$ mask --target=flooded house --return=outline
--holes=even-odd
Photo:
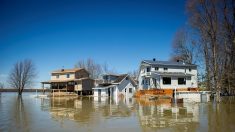
[[[57,91],[68,92],[72,92],[76,93],[80,95],[91,95],[92,93],[92,89],[94,86],[94,80],[90,78],[89,77],[89,72],[82,68],[76,68],[72,69],[62,69],[51,72],[51,80],[47,81],[41,82],[44,88],[44,84],[49,84],[51,89],[56,92]]]
[[[151,60],[143,60],[140,65],[140,69],[138,78],[139,84],[139,89],[141,90],[156,89],[188,89],[192,88],[193,89],[198,88],[197,79],[197,65],[191,64],[186,63],[181,61],[158,61],[155,59]]]
[[[105,81],[97,86],[98,87],[93,88],[94,92],[94,96],[96,97],[107,96],[114,97],[116,100],[119,97],[132,97],[136,89],[137,85],[135,81],[127,74],[117,75],[109,74],[105,74],[107,75],[103,75],[103,80]]]

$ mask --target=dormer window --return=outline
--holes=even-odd
[[[70,78],[70,74],[65,75],[68,77],[66,78]]]
[[[164,68],[164,71],[167,71],[168,69],[169,68]]]

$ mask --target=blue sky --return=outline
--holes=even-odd
[[[78,1],[72,0],[40,0],[22,1],[0,0],[0,65],[0,81],[6,80],[8,74],[14,63],[20,60],[27,59],[32,59],[36,65],[38,73],[37,82],[50,79],[50,71],[62,68],[73,68],[75,63],[82,59],[92,58],[98,63],[106,63],[120,73],[124,73],[137,69],[141,60],[156,58],[159,60],[168,60],[171,52],[171,43],[175,33],[179,28],[185,25],[186,18],[185,13],[185,1],[183,0],[102,0],[93,1],[89,0]]]

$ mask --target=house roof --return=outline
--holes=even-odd
[[[154,72],[154,74],[162,76],[192,76],[194,75],[186,73],[180,72]]]
[[[110,83],[104,83],[99,85],[100,88],[105,87],[117,85],[121,83],[126,77],[129,77],[129,79],[134,86],[136,86],[137,85],[135,81],[130,77],[129,76],[128,74],[120,74],[122,75],[118,75],[118,77],[114,82]]]
[[[143,59],[142,64],[143,62],[151,65],[159,65],[174,66],[183,66],[196,67],[197,65],[186,63],[182,62],[168,61],[159,61],[155,60],[157,61],[149,60],[144,60]]]
[[[126,78],[128,74],[122,74],[124,75],[119,75],[118,78],[112,83],[118,83],[122,82],[122,80]]]
[[[85,70],[82,68],[75,68],[71,69],[62,69],[53,71],[52,73],[73,73],[81,70]]]

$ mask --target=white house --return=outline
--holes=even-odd
[[[192,64],[188,64],[183,62],[177,61],[178,62],[168,61],[158,61],[155,59],[151,60],[143,60],[140,65],[140,69],[138,78],[139,84],[139,89],[148,89],[152,88],[163,89],[173,89],[178,88],[182,89],[187,88],[198,88],[197,81],[197,66]]]
[[[135,82],[128,74],[118,75],[114,75],[108,74],[110,75],[105,75],[103,76],[104,82],[98,86],[94,88],[93,87],[94,92],[94,96],[99,96],[97,97],[106,96],[114,97],[116,99],[121,96],[126,97],[132,97],[136,89],[136,85],[137,86]]]

